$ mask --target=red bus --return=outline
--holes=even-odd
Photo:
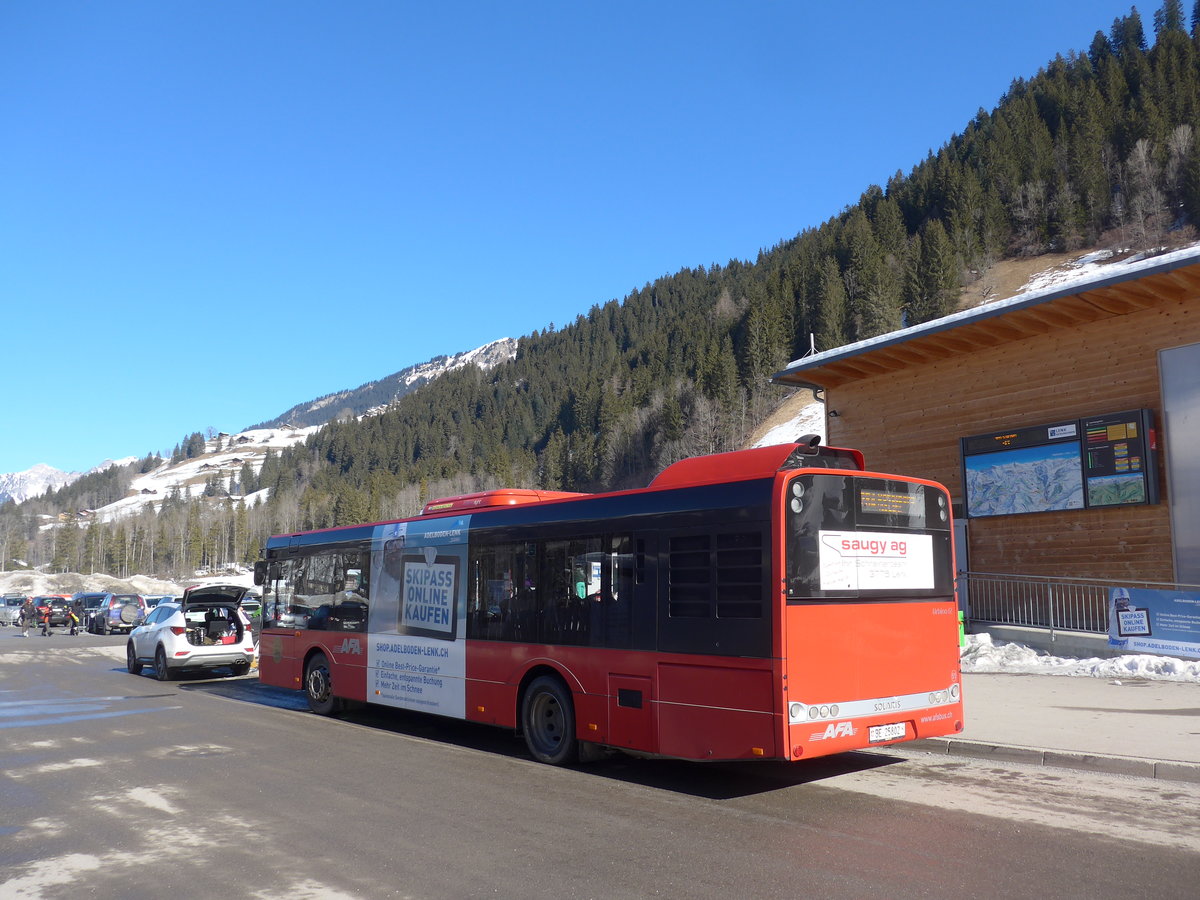
[[[519,730],[534,759],[555,765],[595,757],[602,748],[692,760],[799,759],[958,732],[963,728],[950,503],[945,487],[927,480],[866,471],[860,452],[821,446],[815,437],[788,444],[683,460],[668,467],[645,489],[595,494],[502,489],[433,501],[411,519],[271,537],[255,570],[264,598],[259,677],[266,684],[305,691],[312,711],[331,715],[353,700],[426,712]]]

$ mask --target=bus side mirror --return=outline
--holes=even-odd
[[[253,581],[256,586],[260,586],[266,583],[267,577],[267,562],[264,560],[259,560],[254,563],[253,577]]]

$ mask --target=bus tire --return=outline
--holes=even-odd
[[[306,665],[304,681],[306,697],[311,711],[317,714],[327,716],[338,712],[341,708],[340,701],[332,694],[332,679],[327,658],[321,652],[312,656]]]
[[[523,735],[530,753],[536,761],[552,765],[562,765],[577,761],[578,755],[578,744],[575,733],[575,719],[571,694],[559,678],[544,675],[532,680],[523,696],[521,721]]]

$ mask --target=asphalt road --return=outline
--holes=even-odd
[[[585,898],[809,896],[826,898],[1193,897],[1200,872],[1200,786],[1009,765],[914,752],[860,753],[797,764],[698,764],[618,757],[580,768],[554,769],[530,761],[519,739],[504,731],[390,710],[363,710],[335,720],[308,714],[300,695],[261,686],[255,678],[194,678],[165,683],[124,672],[123,637],[20,637],[0,628],[0,898],[385,898]]]

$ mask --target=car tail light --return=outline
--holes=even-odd
[[[184,635],[186,632],[186,627],[180,626],[171,626],[170,629],[171,632],[176,635]]]

